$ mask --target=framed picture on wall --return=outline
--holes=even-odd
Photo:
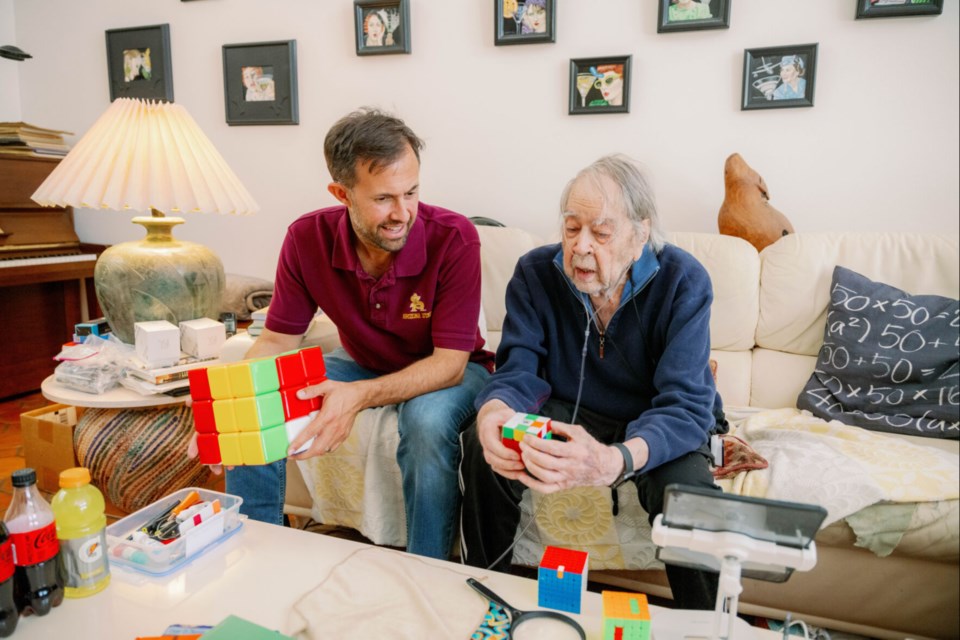
[[[570,59],[569,98],[569,115],[609,113],[629,113],[632,55],[574,59]]]
[[[411,44],[409,6],[408,0],[385,1],[381,0],[354,0],[355,17],[356,49],[357,55],[407,54],[411,53]]]
[[[730,28],[730,13],[732,0],[659,0],[658,33],[723,28]]]
[[[555,0],[493,0],[495,46],[521,44],[546,43],[555,43],[556,7]]]
[[[856,19],[891,17],[932,15],[938,15],[942,13],[944,0],[857,0],[857,6]]]
[[[745,50],[744,58],[742,110],[778,108],[812,107],[814,103],[814,92],[817,64],[817,56],[818,44],[805,44]]]
[[[174,98],[169,31],[169,24],[106,30],[107,63],[111,102],[122,97],[135,98],[173,102]]]
[[[230,125],[295,125],[299,123],[298,106],[296,52],[296,40],[222,45],[226,123]]]

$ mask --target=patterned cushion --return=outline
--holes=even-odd
[[[133,512],[175,491],[186,487],[204,485],[210,472],[195,459],[188,459],[185,452],[193,431],[192,410],[184,405],[155,409],[86,409],[74,432],[74,444],[79,464],[89,468],[92,481],[114,505],[126,512]]]

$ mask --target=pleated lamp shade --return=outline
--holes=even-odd
[[[134,322],[163,319],[175,323],[201,317],[218,318],[225,278],[221,261],[212,251],[198,244],[174,239],[170,230],[184,219],[163,214],[196,213],[254,214],[258,205],[182,105],[119,98],[103,114],[31,196],[40,205],[123,211],[151,212],[151,216],[132,219],[148,229],[144,240],[113,245],[97,261],[94,277],[99,302],[115,334],[125,342],[134,343]]]

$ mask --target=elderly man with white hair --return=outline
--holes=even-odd
[[[494,374],[476,398],[477,422],[463,433],[461,552],[466,564],[505,570],[520,517],[519,504],[524,488],[550,493],[582,486],[610,486],[614,491],[628,479],[637,485],[640,501],[652,519],[663,510],[663,489],[672,482],[715,489],[710,466],[709,435],[727,426],[709,365],[712,286],[706,270],[690,254],[665,242],[650,186],[637,165],[624,155],[605,156],[579,172],[561,194],[562,243],[538,248],[521,257],[506,292],[506,315]],[[715,603],[717,575],[679,567],[666,569],[676,602],[683,608],[712,609]],[[555,439],[524,438],[519,444],[521,455],[501,443],[500,427],[517,411],[551,417]]]

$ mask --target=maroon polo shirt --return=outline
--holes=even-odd
[[[472,223],[460,214],[421,202],[405,246],[397,253],[389,270],[377,279],[364,272],[354,247],[355,236],[345,206],[326,208],[303,215],[290,225],[279,256],[274,292],[265,326],[272,331],[293,335],[304,334],[318,306],[338,327],[341,345],[360,366],[378,373],[392,373],[432,354],[434,347],[471,352],[470,360],[493,370],[493,354],[484,349],[477,321],[480,310],[481,274],[479,237]]]

